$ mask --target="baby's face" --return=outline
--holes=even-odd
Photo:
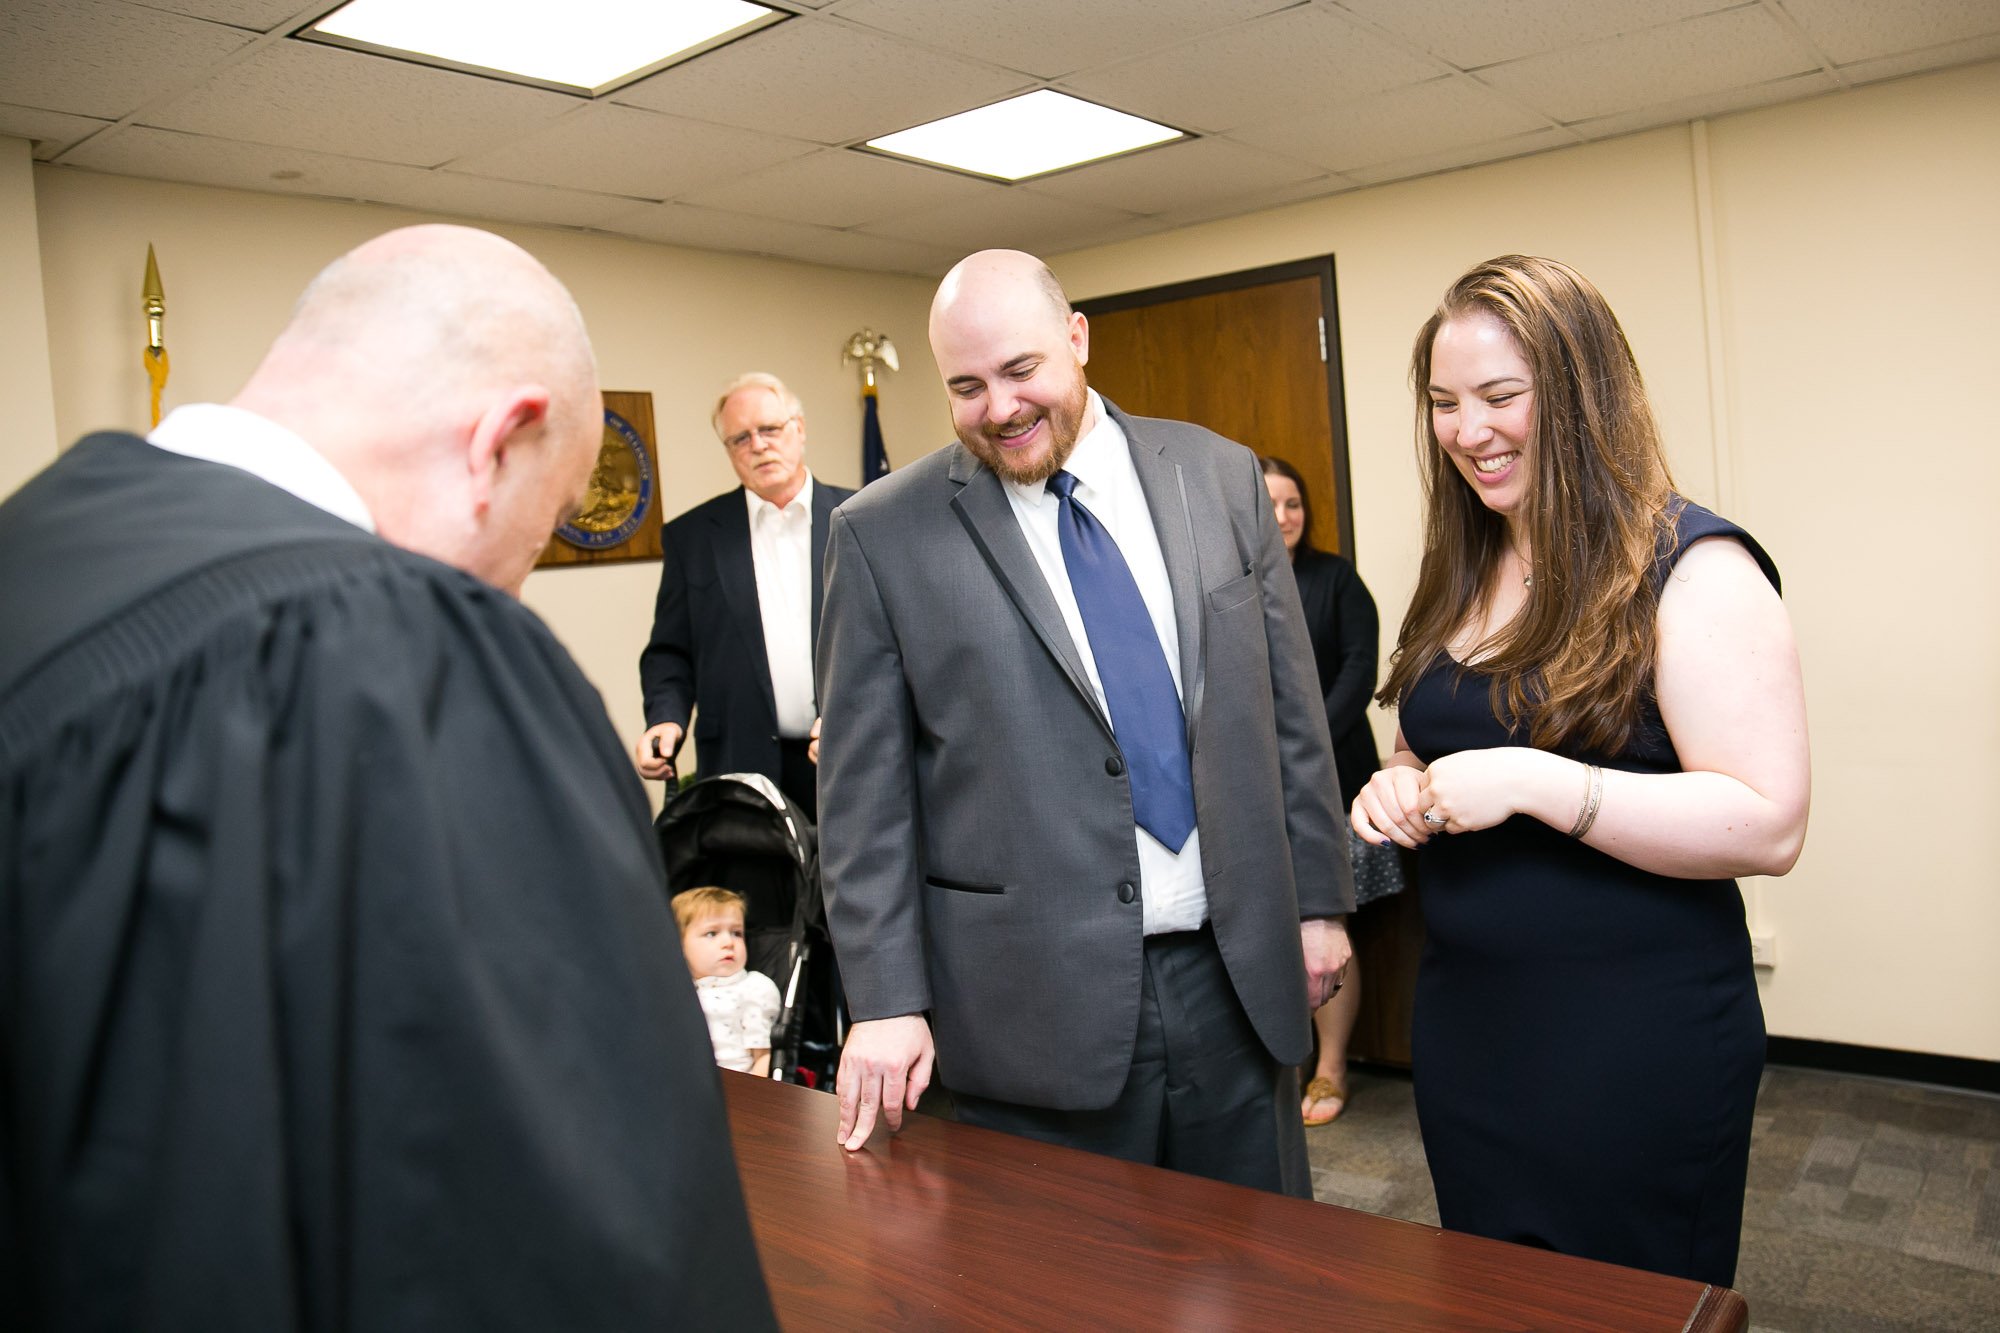
[[[744,919],[739,912],[703,916],[691,922],[683,936],[683,949],[692,975],[696,978],[731,976],[745,966]]]

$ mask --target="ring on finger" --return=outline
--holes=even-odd
[[[1445,826],[1448,822],[1448,818],[1439,816],[1433,810],[1426,810],[1422,816],[1425,823],[1436,827]]]

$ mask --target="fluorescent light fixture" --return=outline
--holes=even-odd
[[[1181,131],[1056,92],[1044,89],[868,141],[868,147],[891,154],[1011,182],[1186,137]]]
[[[463,0],[353,0],[302,33],[345,46],[476,72],[501,74],[518,81],[595,95],[785,15],[747,0]]]

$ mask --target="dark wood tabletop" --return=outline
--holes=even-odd
[[[1744,1300],[1732,1291],[1233,1186],[919,1115],[850,1156],[835,1143],[839,1106],[830,1094],[722,1070],[744,1187],[772,1295],[786,1329],[954,1329],[1539,1330],[1602,1333],[1741,1333],[1748,1321]]]

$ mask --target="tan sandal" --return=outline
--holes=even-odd
[[[1338,1118],[1344,1109],[1348,1094],[1344,1085],[1326,1077],[1315,1077],[1304,1088],[1304,1098],[1306,1105],[1331,1101],[1338,1103],[1331,1112],[1321,1115],[1302,1111],[1303,1123],[1308,1126],[1324,1125]]]

